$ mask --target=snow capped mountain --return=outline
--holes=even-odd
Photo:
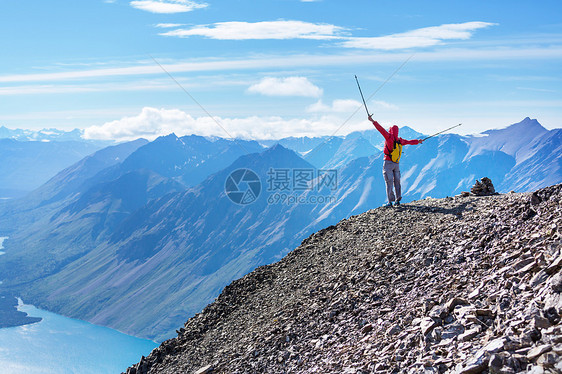
[[[547,131],[537,121],[527,118],[521,122],[499,130],[490,130],[479,136],[462,136],[454,134],[447,134],[429,139],[422,145],[414,146],[405,146],[401,163],[401,174],[403,201],[410,201],[431,196],[436,198],[450,196],[469,190],[476,180],[486,176],[492,179],[498,191],[502,192],[531,190],[562,182],[562,129]],[[320,220],[332,217],[342,217],[360,213],[371,207],[383,205],[386,200],[385,186],[382,174],[382,152],[378,151],[368,158],[357,158],[338,168],[338,189],[334,192],[335,200],[314,208]],[[423,134],[412,132],[409,136],[401,128],[400,136],[415,138],[423,137]],[[490,143],[483,142],[483,139],[490,139]]]
[[[331,159],[321,167],[325,169],[338,169],[346,165],[353,160],[363,157],[369,157],[379,152],[368,140],[361,136],[359,137],[346,137]]]
[[[326,136],[318,137],[308,137],[289,137],[277,140],[259,140],[258,142],[266,147],[270,147],[276,144],[280,144],[284,147],[293,151],[301,155],[305,154],[320,144],[328,140],[330,137]]]
[[[13,222],[15,204],[9,212],[0,207],[0,224],[14,228],[4,256],[0,256],[0,273],[11,278],[3,284],[44,308],[147,337],[164,338],[216,296],[225,285],[258,266],[269,263],[283,256],[309,234],[349,216],[383,204],[386,198],[382,169],[382,153],[368,141],[383,138],[375,129],[365,132],[321,140],[304,158],[279,144],[265,150],[257,143],[168,135],[152,142],[105,149],[64,171],[30,196],[36,196],[19,213],[17,224]],[[500,130],[488,131],[478,136],[443,135],[429,139],[421,145],[405,145],[401,163],[403,202],[431,197],[446,197],[470,188],[476,179],[490,176],[499,192],[524,191],[562,182],[562,130],[545,130],[536,120],[528,119]],[[231,201],[233,194],[255,185],[257,180],[262,187],[252,192],[257,198],[249,204]],[[255,179],[231,178],[243,168],[255,174]],[[404,138],[421,138],[419,134],[402,127],[399,135]],[[333,169],[332,179],[324,179],[322,169]],[[129,312],[135,310],[136,318],[132,323]],[[299,180],[303,174],[313,178]],[[243,150],[257,150],[247,155]],[[303,144],[313,145],[309,138]],[[290,139],[293,146],[299,139]]]
[[[537,120],[527,117],[522,121],[502,129],[494,130],[488,130],[477,136],[469,138],[470,148],[466,156],[467,159],[475,155],[481,154],[486,151],[501,151],[515,158],[517,165],[532,156],[536,151],[536,141],[549,132]]]
[[[367,140],[362,136],[349,136],[344,138],[336,137],[331,138],[325,142],[320,144],[304,156],[303,158],[318,168],[325,169],[336,169],[344,166],[351,161],[361,157],[367,157],[379,151]]]
[[[544,133],[540,136],[532,140],[523,147],[523,151],[517,152],[517,163],[506,175],[505,180],[499,185],[500,191],[528,191],[550,185],[560,183],[562,175],[562,129],[556,129]]]
[[[499,191],[506,192],[512,190],[519,192],[532,190],[544,187],[555,183],[559,183],[562,173],[560,157],[561,157],[561,148],[560,129],[546,130],[537,120],[526,117],[523,121],[498,130],[489,130],[476,137],[468,137],[470,149],[464,160],[468,160],[476,156],[482,156],[489,152],[501,152],[510,156],[514,159],[514,165],[504,176],[505,180],[498,181]]]
[[[332,160],[342,145],[345,140],[339,137],[332,137],[324,141],[326,142],[321,143],[309,152],[305,154],[303,158],[309,162],[317,168],[321,168]]]
[[[43,142],[56,141],[72,141],[85,142],[98,145],[99,147],[109,145],[115,142],[108,141],[87,140],[82,137],[84,130],[76,129],[69,131],[65,131],[54,128],[44,129],[35,131],[27,129],[10,129],[4,126],[0,126],[0,139],[4,138],[21,141],[39,141]]]
[[[134,170],[145,168],[152,170],[161,175],[174,179],[187,186],[193,186],[203,181],[207,176],[228,166],[235,159],[245,154],[257,152],[263,149],[256,141],[230,140],[219,138],[209,140],[205,137],[194,135],[177,137],[174,133],[166,136],[160,137],[145,146],[140,148],[128,157],[123,163],[121,169],[125,171]]]

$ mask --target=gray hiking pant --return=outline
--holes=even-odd
[[[385,180],[386,186],[387,197],[389,202],[400,201],[402,196],[401,195],[400,172],[399,168],[399,164],[388,160],[384,160],[383,169],[383,175]],[[396,198],[393,190],[393,186],[396,191]]]

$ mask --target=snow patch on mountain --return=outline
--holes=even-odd
[[[362,207],[367,200],[368,197],[371,190],[374,178],[374,177],[371,176],[366,179],[364,184],[363,191],[358,202],[352,210],[352,211],[356,211],[358,208]]]
[[[536,140],[549,132],[537,120],[526,117],[523,121],[500,129],[490,130],[483,132],[481,136],[469,138],[470,149],[463,161],[467,161],[472,157],[481,154],[486,151],[501,151],[511,156],[515,157],[517,165],[534,155],[534,147]]]

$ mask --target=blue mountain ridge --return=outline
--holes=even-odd
[[[344,138],[334,137],[324,143],[322,143],[305,155],[304,158],[318,168],[329,169],[341,168],[351,161],[361,157],[367,157],[380,152],[378,149],[362,136],[348,136]]]
[[[240,156],[226,167],[210,174],[200,183],[178,191],[163,191],[137,203],[117,220],[90,220],[92,208],[100,218],[98,206],[119,206],[121,200],[109,191],[132,175],[142,175],[143,157],[138,157],[136,166],[123,168],[123,164],[134,165],[130,160],[105,168],[88,180],[89,194],[81,191],[71,200],[62,202],[42,220],[16,231],[6,243],[6,255],[0,257],[0,275],[7,267],[14,278],[5,280],[3,286],[9,287],[34,304],[70,316],[113,327],[132,334],[157,339],[168,337],[189,316],[197,312],[217,295],[224,286],[258,266],[272,262],[283,256],[311,233],[349,216],[382,204],[385,199],[381,152],[353,159],[337,169],[337,187],[331,190],[308,189],[288,192],[292,197],[301,199],[299,204],[276,204],[269,198],[279,191],[267,191],[271,169],[319,171],[315,167],[279,144],[264,151]],[[523,191],[561,182],[560,160],[561,130],[545,130],[537,121],[526,118],[520,123],[474,136],[442,135],[428,140],[422,145],[405,147],[401,164],[404,201],[429,197],[446,197],[470,188],[475,179],[488,175],[501,192]],[[238,205],[229,200],[225,190],[225,182],[230,174],[241,167],[255,171],[263,184],[259,199],[248,205]],[[153,167],[167,176],[150,169],[153,180],[159,180],[166,186],[172,186],[183,174],[175,167],[156,162]],[[148,144],[137,149],[157,158],[160,153],[156,145],[179,139],[175,135]],[[134,198],[136,189],[146,192],[152,184],[126,183]],[[169,158],[164,151],[161,160],[171,160],[176,167],[183,158]],[[335,152],[325,165],[343,158]],[[52,226],[63,217],[67,217],[66,226]],[[82,249],[79,253],[63,250],[70,247]],[[321,203],[306,203],[324,197]],[[31,258],[41,260],[23,264]],[[365,137],[360,136],[347,137],[352,140]]]
[[[256,142],[237,139],[233,140],[218,138],[210,140],[201,136],[193,135],[178,137],[174,133],[159,138],[134,152],[120,165],[120,172],[146,168],[166,177],[172,178],[187,186],[194,186],[203,181],[207,176],[228,166],[232,161],[245,154],[261,151],[263,147]]]
[[[6,263],[4,275],[14,277],[24,282],[30,279],[39,278],[57,271],[69,262],[94,248],[103,237],[98,234],[110,232],[117,223],[152,199],[174,191],[185,190],[186,187],[173,179],[177,174],[160,175],[156,172],[176,169],[174,162],[185,156],[185,148],[190,147],[191,151],[213,164],[213,158],[222,158],[211,167],[218,168],[221,163],[227,165],[231,162],[232,153],[241,153],[238,142],[226,140],[208,141],[201,137],[189,137],[177,138],[174,134],[151,142],[140,140],[122,144],[101,150],[59,173],[44,185],[22,199],[6,202],[0,206],[0,223],[12,239],[6,243],[15,242],[30,250],[20,253],[11,253],[3,259]],[[43,264],[35,268],[34,261],[20,261],[25,256],[43,257]],[[257,143],[240,141],[247,148],[254,147],[262,149]],[[153,164],[142,163],[143,156],[149,154]],[[13,262],[22,263],[20,270],[12,266]],[[54,245],[55,249],[45,252],[43,242],[48,248]],[[159,167],[171,163],[169,170]],[[155,170],[150,170],[151,165]]]
[[[79,259],[68,264],[55,274],[42,278],[23,294],[26,300],[41,300],[43,308],[55,309],[64,314],[87,319],[93,322],[116,327],[124,331],[146,334],[152,338],[162,338],[164,331],[167,335],[186,314],[193,314],[212,299],[226,284],[256,267],[274,260],[285,254],[306,235],[312,233],[313,227],[302,233],[302,220],[310,221],[310,206],[298,204],[290,207],[280,204],[268,204],[265,190],[255,203],[246,206],[236,205],[229,200],[224,190],[225,180],[231,172],[242,167],[251,169],[265,182],[270,168],[314,170],[312,166],[291,151],[277,145],[261,153],[242,156],[229,167],[211,176],[201,184],[184,192],[167,195],[151,202],[124,220],[114,231],[110,239],[99,245]],[[132,323],[125,310],[136,309],[141,316]],[[49,300],[41,298],[47,291],[50,295]],[[138,289],[144,289],[143,296],[139,298]],[[100,297],[104,299],[104,307],[100,309]]]
[[[50,142],[32,141],[22,141],[11,139],[0,139],[0,198],[9,198],[20,197],[40,186],[59,171],[69,166],[101,148],[99,145],[89,143],[81,141],[54,141]]]
[[[101,149],[59,172],[40,187],[29,193],[23,198],[0,202],[0,225],[4,234],[8,234],[16,228],[29,226],[32,222],[43,217],[66,203],[73,197],[91,186],[88,182],[97,174],[103,170],[120,163],[139,147],[148,143],[144,138]]]

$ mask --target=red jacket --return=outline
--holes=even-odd
[[[398,126],[395,125],[390,128],[390,131],[386,131],[377,121],[371,120],[376,129],[382,134],[385,139],[384,154],[384,160],[391,161],[390,153],[394,147],[394,140],[397,140],[400,144],[405,145],[416,145],[420,143],[418,139],[408,140],[398,137],[398,133],[399,131]]]

